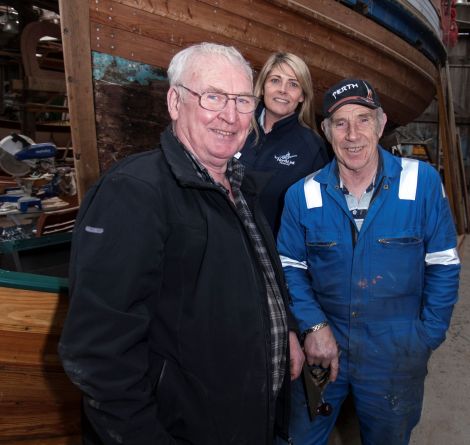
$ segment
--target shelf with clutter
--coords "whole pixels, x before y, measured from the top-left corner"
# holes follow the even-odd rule
[[[65,222],[73,221],[76,215],[77,205],[74,169],[52,143],[43,143],[37,144],[27,136],[14,133],[0,141],[0,238],[2,242],[36,237],[43,235],[44,227],[37,227],[40,219],[44,225],[45,216],[52,214],[62,217]],[[57,232],[70,231],[73,224],[57,225]],[[60,223],[60,218],[56,218],[56,224]]]

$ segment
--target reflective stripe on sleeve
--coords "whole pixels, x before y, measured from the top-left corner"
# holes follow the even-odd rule
[[[460,262],[457,251],[454,247],[453,249],[449,249],[444,251],[435,252],[426,254],[425,259],[426,265],[433,265],[437,264],[442,265],[455,265],[460,264]]]
[[[304,191],[306,200],[306,204],[308,209],[319,207],[322,207],[322,198],[321,194],[320,183],[314,180],[315,172],[305,178],[304,187]]]
[[[418,177],[418,170],[419,164],[417,160],[412,159],[402,158],[401,161],[402,166],[402,170],[400,175],[399,194],[399,199],[406,200],[415,200],[416,194],[417,185]]]
[[[288,267],[294,267],[302,269],[307,269],[307,265],[306,261],[299,261],[280,255],[280,257],[281,263],[283,268]]]

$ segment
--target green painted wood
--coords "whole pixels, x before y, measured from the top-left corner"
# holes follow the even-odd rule
[[[10,288],[32,290],[44,292],[63,293],[68,293],[68,280],[64,278],[27,273],[8,271],[0,268],[0,287],[6,287]]]

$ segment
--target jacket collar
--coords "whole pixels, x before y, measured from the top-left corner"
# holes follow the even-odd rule
[[[271,131],[276,130],[280,128],[289,126],[298,122],[298,113],[297,111],[292,114],[286,117],[281,119],[274,124]],[[260,129],[264,132],[264,129],[260,122],[260,118],[263,113],[264,116],[265,108],[264,103],[260,103],[256,111],[256,120]]]
[[[160,142],[161,148],[170,168],[176,179],[181,185],[192,185],[203,186],[207,184],[200,178],[198,176],[194,168],[191,163],[191,161],[184,152],[185,148],[181,144],[174,135],[170,124],[161,135]],[[211,186],[208,182],[207,185]]]
[[[189,158],[184,152],[185,148],[174,135],[170,124],[161,135],[160,142],[161,148],[171,170],[176,179],[182,186],[202,188],[217,188],[216,186],[208,182],[202,180],[197,174]],[[271,177],[271,173],[254,173],[245,171],[242,183],[241,190],[252,195],[258,194]]]

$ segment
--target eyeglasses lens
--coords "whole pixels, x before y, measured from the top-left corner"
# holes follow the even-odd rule
[[[253,112],[256,108],[257,104],[257,99],[255,96],[243,95],[238,95],[234,97],[228,97],[228,95],[221,93],[217,93],[205,92],[200,97],[200,105],[204,108],[211,111],[220,111],[224,109],[228,101],[234,99],[237,111],[241,113],[249,113]]]

